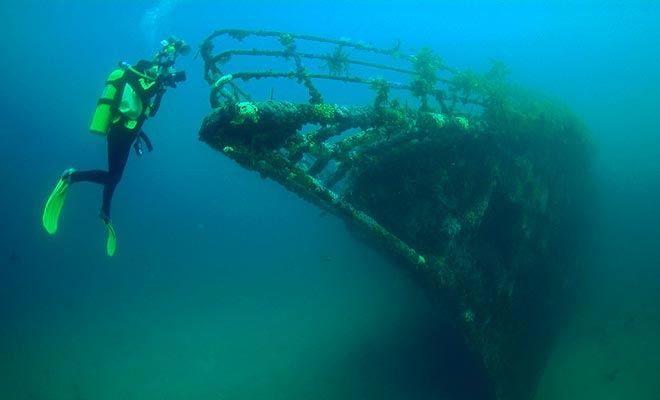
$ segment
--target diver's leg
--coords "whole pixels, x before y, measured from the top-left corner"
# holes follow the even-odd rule
[[[59,217],[69,188],[72,182],[71,179],[71,175],[76,171],[72,168],[69,168],[64,172],[47,200],[42,217],[42,223],[46,231],[50,234],[55,234],[57,230]]]
[[[68,168],[62,175],[56,186],[51,193],[46,203],[42,218],[42,222],[44,227],[48,233],[53,234],[57,231],[59,217],[69,188],[73,183],[85,181],[106,185],[109,175],[108,171],[99,170],[77,171],[72,168]]]
[[[108,170],[103,193],[103,202],[101,210],[102,218],[107,221],[110,217],[110,211],[112,198],[114,191],[122,176],[130,151],[131,146],[136,137],[135,132],[122,127],[113,127],[108,134]]]
[[[86,181],[100,184],[105,185],[107,181],[108,175],[108,171],[98,170],[89,170],[85,171],[75,171],[70,174],[70,179],[71,183]]]

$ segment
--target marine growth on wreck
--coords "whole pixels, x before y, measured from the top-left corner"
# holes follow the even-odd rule
[[[453,68],[428,47],[408,54],[398,42],[386,49],[359,42],[272,31],[224,29],[211,34],[201,45],[212,108],[200,130],[200,139],[246,168],[275,181],[309,201],[345,220],[352,229],[366,235],[372,244],[392,256],[453,307],[455,322],[461,326],[467,343],[478,354],[498,399],[530,399],[561,321],[558,317],[574,295],[572,282],[579,278],[579,242],[586,233],[586,205],[588,201],[590,152],[588,136],[582,124],[569,110],[508,81],[508,68],[496,60],[485,73]],[[252,84],[266,80],[274,87],[283,81],[297,85],[304,96],[293,99],[272,90],[251,92]],[[323,87],[329,82],[341,83],[344,95],[341,102],[326,102]],[[371,93],[367,101],[358,103],[353,100],[357,91]]]

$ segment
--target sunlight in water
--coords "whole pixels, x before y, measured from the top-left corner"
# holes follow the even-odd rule
[[[180,0],[161,0],[154,7],[146,9],[143,17],[140,23],[140,27],[144,34],[145,40],[148,45],[151,46],[155,43],[160,34],[159,29],[162,22],[164,20],[170,15],[172,11]]]

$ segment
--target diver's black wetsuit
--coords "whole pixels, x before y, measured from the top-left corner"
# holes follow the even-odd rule
[[[100,170],[76,171],[71,174],[71,183],[86,181],[92,182],[104,185],[102,209],[101,207],[102,218],[106,219],[110,219],[110,210],[112,197],[116,186],[121,179],[130,152],[131,146],[137,138],[139,128],[131,130],[117,123],[111,127],[107,135],[108,167],[108,171]]]
[[[104,185],[103,200],[101,211],[101,217],[107,222],[110,218],[111,200],[116,187],[121,179],[132,145],[138,137],[144,139],[150,152],[151,144],[140,128],[148,116],[153,117],[158,110],[163,95],[165,91],[162,82],[157,80],[154,84],[145,89],[141,80],[146,74],[145,70],[155,65],[151,62],[141,61],[136,65],[126,70],[120,82],[117,93],[117,103],[113,105],[116,114],[120,113],[118,109],[119,103],[126,86],[130,85],[140,98],[145,107],[149,105],[138,118],[133,120],[137,124],[131,129],[127,128],[125,123],[128,119],[124,116],[110,126],[107,136],[108,171],[100,170],[76,171],[70,175],[71,183],[87,181]]]

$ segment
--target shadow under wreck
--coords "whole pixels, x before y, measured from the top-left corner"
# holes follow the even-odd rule
[[[427,48],[414,55],[405,55],[398,44],[387,50],[352,41],[278,32],[227,29],[214,32],[201,46],[213,109],[204,120],[199,138],[248,169],[276,181],[303,198],[344,219],[360,235],[391,256],[451,306],[453,316],[469,348],[477,355],[494,398],[512,400],[532,398],[552,345],[576,293],[580,271],[579,246],[588,234],[587,204],[591,199],[590,164],[591,146],[583,125],[567,109],[506,81],[507,67],[494,61],[491,70],[482,74],[450,68]],[[309,97],[309,102],[277,101],[252,99],[245,86],[260,78],[295,80]],[[360,105],[325,103],[317,82],[344,82],[371,94],[373,103]],[[245,58],[274,60],[266,65],[283,65],[282,70],[241,71]],[[222,40],[238,46],[247,41],[262,41],[263,51],[253,45],[214,53],[215,42]]]

